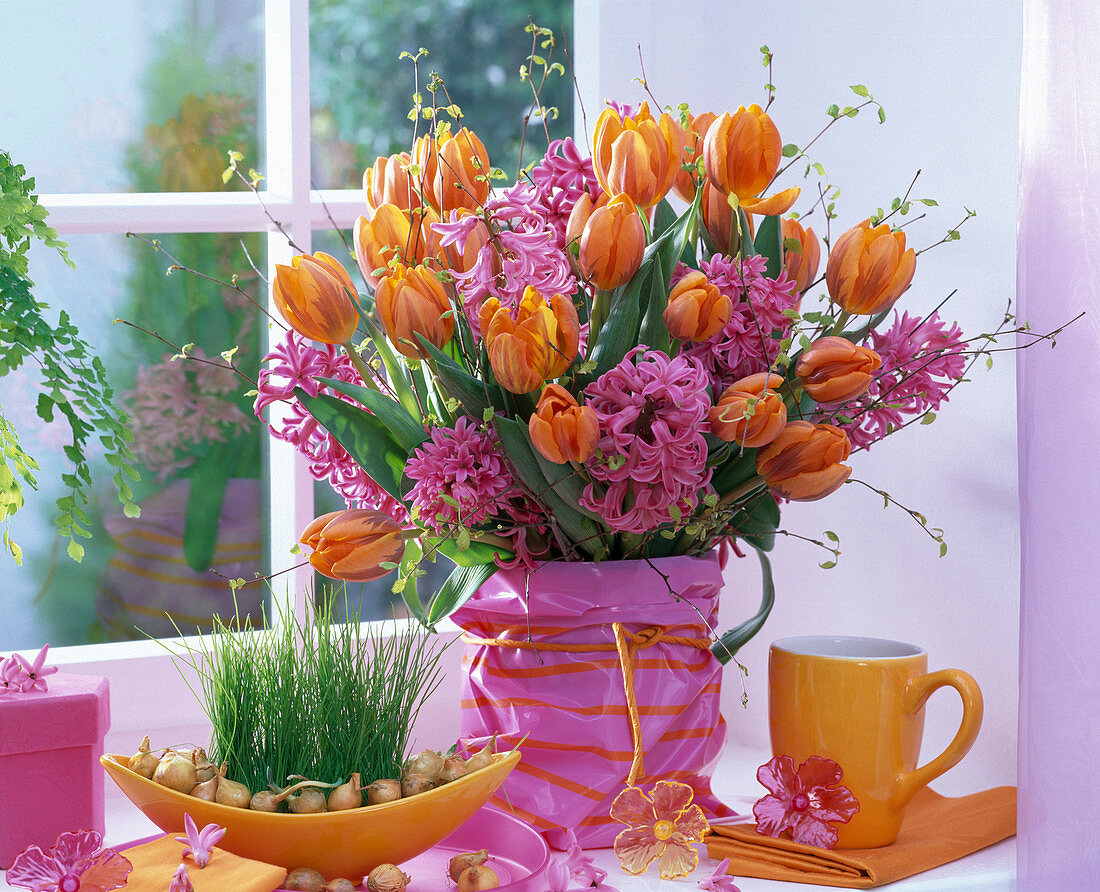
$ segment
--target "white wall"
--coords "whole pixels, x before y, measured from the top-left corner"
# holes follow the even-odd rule
[[[914,285],[900,306],[927,313],[954,288],[960,289],[946,309],[971,336],[995,328],[1014,293],[1020,11],[1016,3],[984,0],[895,4],[861,1],[720,2],[716,0],[577,0],[575,59],[597,50],[599,60],[577,68],[590,128],[605,98],[640,101],[638,44],[651,90],[662,103],[718,112],[765,99],[759,47],[766,43],[775,55],[772,78],[778,93],[771,112],[786,142],[804,144],[823,125],[828,104],[855,104],[848,85],[865,83],[887,110],[885,126],[871,114],[837,124],[811,151],[841,190],[836,234],[904,192],[917,168],[923,169],[914,194],[936,198],[942,206],[907,230],[917,248],[936,241],[963,216],[963,205],[979,212],[962,230],[963,239],[919,257]],[[1014,362],[1003,355],[990,373],[981,364],[931,427],[915,426],[853,459],[854,474],[926,514],[931,524],[945,529],[949,550],[946,557],[909,517],[855,484],[818,503],[789,505],[783,523],[790,531],[817,538],[827,528],[840,534],[843,555],[833,571],[817,568],[826,555],[802,541],[781,540],[772,554],[778,602],[761,635],[742,650],[750,705],[742,708],[736,674],[727,671],[726,712],[733,736],[750,746],[767,749],[766,646],[780,636],[817,633],[869,635],[907,640],[927,647],[931,668],[960,667],[974,674],[986,696],[986,724],[969,758],[935,784],[943,793],[956,794],[1015,781],[1019,559]],[[759,597],[759,571],[752,557],[730,568],[723,617],[728,627],[754,611]],[[953,735],[961,709],[950,691],[937,694],[928,707],[925,755],[934,755]]]

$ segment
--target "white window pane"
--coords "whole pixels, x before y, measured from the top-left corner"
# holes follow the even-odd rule
[[[262,83],[263,0],[168,0],[152,5],[134,0],[114,0],[108,5],[77,0],[51,0],[45,3],[20,2],[4,4],[5,49],[0,59],[0,131],[6,148],[35,175],[39,192],[170,191],[214,191],[221,188],[220,174],[230,147],[246,152],[252,165],[261,166],[257,111]]]

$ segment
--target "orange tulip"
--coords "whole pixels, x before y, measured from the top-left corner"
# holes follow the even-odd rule
[[[799,358],[795,370],[802,382],[803,389],[819,404],[830,404],[843,402],[860,396],[867,391],[873,379],[873,374],[881,365],[881,358],[875,351],[838,336],[828,336],[817,340]]]
[[[683,157],[681,166],[673,185],[673,191],[686,202],[691,202],[695,199],[696,185],[696,175],[684,169],[684,165],[694,165],[701,154],[705,136],[710,124],[718,117],[712,112],[704,112],[697,115],[688,117],[688,125],[680,127],[681,137],[683,145]]]
[[[825,497],[838,489],[849,477],[852,468],[841,463],[848,458],[851,448],[847,433],[832,424],[816,424],[800,420],[789,422],[776,438],[757,453],[756,462],[757,473],[763,477],[771,490],[776,496],[796,501],[814,501]]]
[[[710,431],[723,440],[736,443],[747,448],[758,448],[772,442],[785,427],[787,415],[786,406],[776,390],[784,383],[781,375],[767,373],[759,373],[740,379],[729,386],[709,413]]]
[[[681,167],[682,147],[679,127],[667,113],[662,113],[658,122],[653,119],[647,104],[643,102],[634,116],[622,117],[614,109],[608,108],[598,118],[595,127],[593,163],[597,179],[604,191],[613,195],[624,193],[640,208],[645,209],[657,204],[670,190]]]
[[[763,215],[777,215],[789,209],[800,194],[799,187],[792,187],[765,199],[758,197],[770,183],[777,172],[782,156],[782,142],[776,125],[758,105],[753,104],[747,110],[743,105],[733,114],[723,113],[711,124],[706,133],[703,150],[705,170],[711,183],[724,194],[735,194],[741,207],[750,212]]]
[[[426,358],[427,354],[416,337],[420,335],[440,349],[450,341],[455,327],[453,308],[446,289],[433,272],[424,266],[410,267],[400,263],[391,273],[380,281],[375,294],[376,306],[384,328],[394,346],[405,356],[411,358]]]
[[[420,186],[420,192],[422,200],[439,211],[437,200],[434,193],[434,183],[438,165],[438,142],[433,134],[425,134],[414,141],[412,155],[412,163],[418,168],[418,172],[413,176]]]
[[[488,197],[490,189],[490,170],[488,154],[480,139],[469,128],[463,128],[456,133],[445,132],[437,138],[437,164],[432,183],[435,208],[443,215],[460,207],[478,211]]]
[[[887,224],[871,227],[868,219],[840,235],[831,248],[826,270],[826,282],[831,299],[846,312],[856,315],[873,315],[889,308],[910,285],[915,271],[915,253],[912,248],[906,249],[906,236],[901,230],[892,232]]]
[[[731,299],[708,280],[703,272],[693,270],[681,278],[671,291],[663,317],[666,326],[672,336],[681,340],[696,341],[706,341],[724,329],[732,317],[733,307]]]
[[[277,265],[273,291],[274,303],[286,322],[299,333],[315,341],[332,344],[348,343],[358,324],[358,314],[353,297],[357,292],[348,273],[334,257],[322,252],[311,255],[298,255],[292,258],[291,266]]]
[[[796,219],[782,218],[781,223],[781,234],[785,243],[789,238],[798,242],[800,250],[784,250],[784,267],[789,278],[796,282],[796,292],[803,293],[815,279],[820,260],[820,243],[812,228],[804,228]]]
[[[579,321],[576,308],[568,298],[562,295],[554,295],[549,302],[534,287],[527,287],[514,320],[508,307],[502,307],[498,298],[490,297],[481,307],[479,321],[494,374],[501,385],[513,393],[527,393],[537,388],[545,381],[562,375],[576,357],[579,346]]]
[[[372,167],[364,171],[363,184],[368,211],[367,218],[372,219],[378,208],[385,204],[392,205],[403,210],[414,210],[420,207],[422,203],[418,194],[420,186],[409,175],[408,168],[411,163],[411,156],[407,151],[388,156],[379,156]]]
[[[582,272],[601,290],[611,290],[621,285],[631,278],[640,266],[645,248],[645,228],[633,202],[626,194],[620,194],[592,212],[584,226],[579,247],[578,263]]]
[[[599,427],[596,413],[591,407],[579,405],[572,395],[560,385],[550,383],[544,388],[537,405],[536,412],[531,415],[529,422],[530,437],[535,448],[549,461],[560,464],[571,461],[584,462],[594,454],[599,441]]]
[[[412,265],[421,263],[427,258],[439,254],[438,238],[431,226],[440,219],[432,208],[426,207],[410,212],[388,203],[377,208],[371,219],[361,216],[357,219],[354,232],[355,255],[361,273],[369,286],[376,290],[382,277],[375,271],[388,267],[394,258],[405,264]]]
[[[334,579],[355,582],[369,581],[383,577],[393,570],[379,566],[384,563],[398,563],[402,559],[405,543],[401,526],[387,514],[371,509],[351,509],[322,515],[310,523],[303,532],[299,541],[313,550],[308,561],[322,574]]]
[[[740,248],[740,239],[734,234],[731,247],[731,229],[734,225],[734,212],[725,195],[708,180],[703,180],[702,187],[701,212],[704,226],[716,253],[732,257]],[[750,238],[752,235],[753,219],[751,215],[746,215],[750,225]]]

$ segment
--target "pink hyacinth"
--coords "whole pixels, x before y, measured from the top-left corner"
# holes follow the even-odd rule
[[[313,397],[323,392],[347,401],[352,400],[320,384],[316,379],[324,377],[361,385],[362,380],[346,355],[335,345],[316,345],[291,329],[264,359],[264,366],[259,373],[254,412],[262,419],[262,412],[275,402],[287,403],[282,418],[269,421],[268,426],[273,437],[293,444],[309,460],[309,470],[315,479],[328,481],[349,507],[375,508],[388,514],[402,524],[408,519],[404,508],[370,478],[339,443],[308,413],[293,393],[297,387]]]
[[[516,310],[527,286],[535,287],[542,295],[572,294],[577,286],[566,257],[558,246],[554,230],[532,187],[524,183],[519,183],[486,201],[483,209],[490,218],[494,236],[480,250],[477,260],[468,272],[454,272],[457,287],[463,297],[465,311],[475,335],[480,336],[478,316],[481,305],[489,296],[496,296],[502,305]],[[461,251],[470,234],[483,218],[473,215],[458,219],[452,214],[451,222],[433,225],[443,247],[454,245]]]
[[[687,515],[709,485],[712,470],[706,467],[707,449],[704,433],[709,429],[706,419],[711,406],[706,380],[690,357],[681,356],[671,359],[661,352],[638,347],[586,389],[586,404],[595,410],[601,433],[597,454],[589,463],[590,476],[606,484],[606,489],[590,483],[581,498],[582,506],[604,518],[615,530],[642,533],[673,520],[673,507]]]
[[[443,531],[451,524],[459,523],[469,528],[482,524],[492,515],[505,512],[508,498],[516,492],[516,486],[499,450],[495,432],[482,432],[467,416],[461,416],[453,429],[438,427],[431,430],[430,440],[417,447],[406,464],[405,473],[415,483],[409,495],[420,522],[438,533]]]
[[[226,834],[227,829],[211,822],[199,829],[189,814],[184,813],[185,837],[175,837],[176,842],[184,843],[186,847],[182,853],[183,861],[190,855],[198,868],[203,869],[209,864],[214,848]]]
[[[599,198],[602,192],[595,175],[591,156],[582,156],[572,138],[551,141],[544,157],[530,172],[530,178],[534,186],[536,200],[545,213],[555,233],[557,248],[564,250],[568,219],[577,200],[586,192],[595,200]]]
[[[894,324],[885,333],[872,332],[870,345],[882,359],[882,366],[866,394],[839,409],[840,414],[854,419],[845,429],[854,448],[866,448],[899,428],[909,420],[931,411],[935,413],[947,399],[949,390],[964,375],[966,364],[962,332],[957,325],[946,325],[935,312],[925,319],[905,313],[899,318],[896,310]]]
[[[695,360],[708,377],[713,395],[717,396],[726,386],[743,377],[768,370],[778,354],[780,342],[792,324],[784,312],[796,307],[799,297],[793,282],[782,269],[776,279],[768,278],[765,273],[766,258],[756,255],[739,260],[717,255],[700,266],[709,281],[734,302],[733,316],[723,330],[708,341],[686,345],[682,352]],[[689,270],[678,264],[672,278],[673,286]]]
[[[16,653],[0,660],[0,697],[10,693],[26,693],[34,691],[47,692],[48,688],[47,677],[59,671],[57,666],[46,666],[45,662],[49,647],[47,643],[39,651],[33,660],[28,660],[21,655]]]

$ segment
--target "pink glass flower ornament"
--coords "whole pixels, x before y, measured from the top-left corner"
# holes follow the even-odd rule
[[[32,845],[18,855],[6,874],[7,884],[39,892],[108,892],[124,887],[132,868],[131,863],[123,856],[111,849],[102,850],[102,836],[95,831],[62,832],[48,854],[36,845]]]
[[[697,882],[698,887],[706,892],[740,892],[739,887],[734,882],[734,878],[727,873],[730,859],[727,858],[720,862],[711,875]]]
[[[781,754],[758,768],[757,778],[771,793],[756,802],[753,811],[759,833],[776,837],[789,830],[793,842],[830,849],[837,843],[837,832],[832,822],[847,823],[859,810],[859,803],[848,788],[839,784],[844,773],[836,762],[820,756],[811,756],[795,770],[793,758]]]
[[[212,849],[226,835],[226,829],[214,823],[207,824],[200,831],[190,815],[185,813],[184,819],[186,837],[175,837],[176,841],[183,843],[189,847],[182,852],[182,858],[192,857],[198,869],[204,868],[210,861]]]

